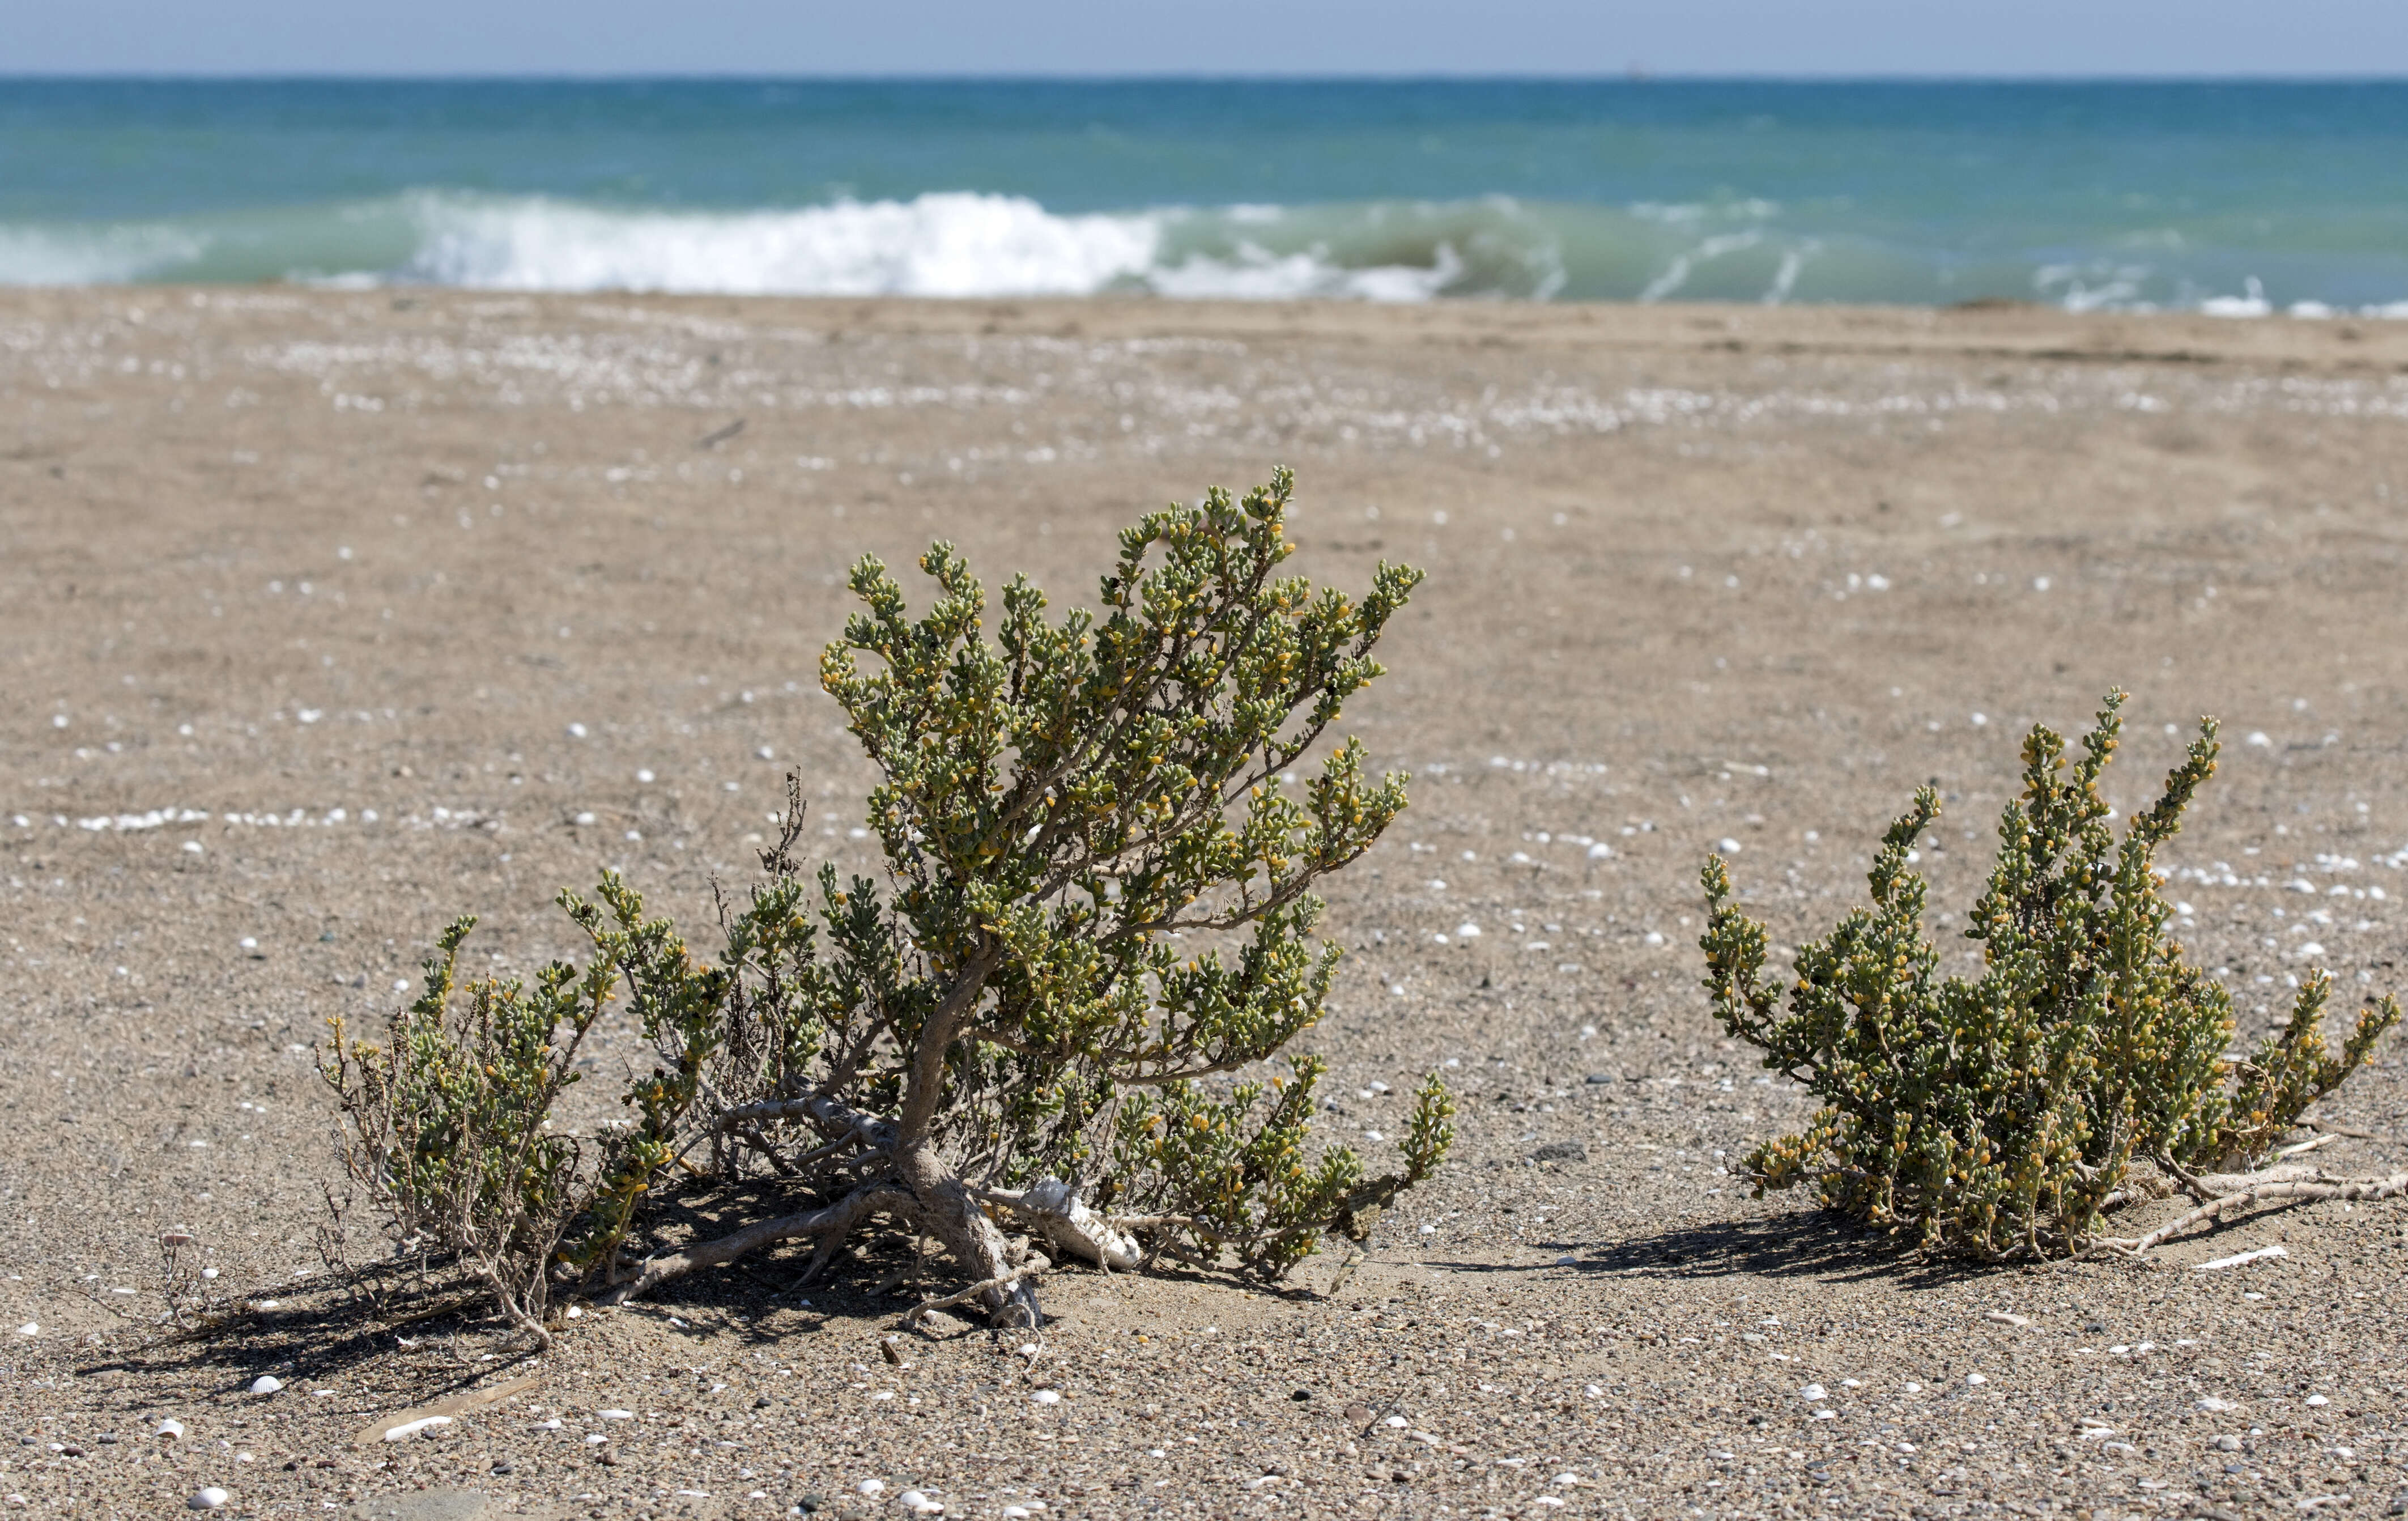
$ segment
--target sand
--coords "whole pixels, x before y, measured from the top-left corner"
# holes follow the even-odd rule
[[[2228,761],[2165,857],[2198,959],[2229,970],[2254,1034],[2309,963],[2331,966],[2344,997],[2407,984],[2408,324],[1915,310],[729,301],[276,290],[0,294],[1,713],[0,1496],[39,1514],[158,1514],[213,1485],[239,1514],[778,1515],[803,1502],[886,1515],[914,1488],[957,1515],[1813,1515],[2401,1514],[2404,1209],[2331,1204],[2242,1220],[2132,1266],[1972,1269],[1901,1256],[1786,1196],[1750,1200],[1723,1164],[1809,1111],[1711,1027],[1698,983],[1698,862],[1719,846],[1782,944],[1816,933],[1860,897],[1870,841],[1927,778],[1946,794],[1933,902],[1962,922],[2028,725],[2080,725],[2111,684],[2133,693],[2114,799],[2140,802],[2197,713],[2222,715]],[[573,945],[551,895],[618,865],[663,909],[700,914],[713,876],[738,883],[789,767],[814,800],[815,841],[850,868],[866,773],[814,681],[853,558],[954,539],[995,583],[1025,568],[1064,602],[1090,595],[1118,524],[1150,504],[1260,480],[1275,461],[1298,470],[1303,572],[1356,586],[1383,555],[1431,572],[1383,653],[1394,673],[1348,715],[1382,764],[1415,772],[1412,811],[1332,893],[1328,931],[1349,947],[1331,1018],[1308,1040],[1333,1063],[1331,1128],[1382,1161],[1412,1081],[1435,1067],[1464,1099],[1455,1161],[1384,1219],[1365,1260],[1318,1256],[1276,1292],[1187,1275],[1054,1278],[1042,1354],[941,1317],[893,1367],[876,1350],[909,1298],[875,1295],[891,1244],[797,1297],[785,1253],[581,1317],[538,1359],[389,1278],[371,1299],[331,1269],[389,1251],[363,1200],[330,1242],[331,1115],[308,1055],[328,1017],[380,1018],[444,922],[475,911],[478,963],[523,970]],[[2331,1154],[2350,1171],[2400,1168],[2407,1098],[2396,1036],[2324,1113],[2372,1134]],[[161,1342],[163,1231],[255,1312],[231,1335]],[[399,1442],[355,1438],[424,1406],[457,1412]],[[610,1028],[598,1076],[643,1055]]]

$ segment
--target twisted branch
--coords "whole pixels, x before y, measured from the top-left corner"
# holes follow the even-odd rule
[[[722,1265],[775,1242],[807,1237],[820,1237],[824,1248],[830,1239],[839,1240],[867,1216],[882,1212],[916,1219],[919,1208],[910,1195],[897,1190],[879,1188],[854,1194],[833,1205],[757,1222],[735,1232],[666,1256],[650,1257],[638,1264],[633,1276],[610,1288],[599,1301],[616,1306],[669,1280],[704,1268]]]
[[[2194,1227],[2219,1220],[2251,1204],[2379,1199],[2408,1195],[2408,1171],[2376,1179],[2342,1179],[2319,1175],[2313,1181],[2291,1179],[2260,1181],[2238,1191],[2220,1195],[2139,1238],[2104,1238],[2092,1243],[2090,1252],[2114,1252],[2134,1258]],[[2211,1183],[2224,1180],[2211,1177],[2200,1182]]]

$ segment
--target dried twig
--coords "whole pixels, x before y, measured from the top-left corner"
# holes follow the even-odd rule
[[[2352,1180],[2332,1178],[2269,1182],[2217,1197],[2154,1230],[2135,1238],[2103,1239],[2093,1242],[2092,1251],[2110,1251],[2135,1257],[2197,1226],[2218,1220],[2242,1208],[2253,1204],[2377,1199],[2408,1195],[2408,1173],[2397,1173],[2386,1178]]]
[[[2315,1117],[2306,1117],[2297,1122],[2300,1127],[2323,1133],[2360,1140],[2373,1140],[2384,1139],[2366,1129],[2338,1125]]]

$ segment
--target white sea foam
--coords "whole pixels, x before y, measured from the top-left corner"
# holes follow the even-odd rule
[[[406,274],[429,282],[492,289],[962,297],[1092,294],[1115,289],[1192,298],[1285,299],[1316,296],[1382,301],[1426,301],[1461,277],[1465,263],[1442,243],[1428,265],[1347,267],[1323,250],[1280,252],[1241,238],[1226,257],[1192,251],[1173,262],[1165,250],[1166,228],[1196,215],[1176,211],[1063,216],[1022,196],[948,192],[898,201],[850,202],[792,210],[715,213],[611,210],[544,199],[496,200],[429,195],[417,203],[424,237]],[[1218,214],[1236,228],[1277,222],[1281,208],[1240,206]]]
[[[136,225],[82,227],[0,226],[0,285],[53,286],[122,283],[164,277],[175,266],[202,257],[208,239],[197,231],[167,225],[139,224]]]
[[[2272,305],[2265,296],[2261,281],[2252,275],[2245,281],[2245,294],[2241,296],[2219,296],[2207,298],[2200,303],[2199,309],[2203,315],[2231,318],[2257,318],[2271,315]]]
[[[367,199],[115,222],[0,222],[0,285],[167,281],[246,285],[282,280],[351,289],[408,282],[494,290],[933,297],[1048,296],[1137,294],[1192,298],[1420,302],[1442,298],[1945,302],[1987,291],[2014,290],[2073,311],[2187,309],[2223,317],[2408,317],[2408,303],[2341,302],[2188,272],[2181,242],[2143,237],[2066,260],[2025,262],[2010,252],[1971,266],[1948,251],[1897,245],[1879,233],[1792,225],[1788,208],[1767,200],[1619,206],[1527,201],[1507,196],[1144,207],[1069,213],[1015,195],[956,190],[897,199],[703,210],[432,189]]]
[[[1670,295],[1685,285],[1698,265],[1755,247],[1762,240],[1762,234],[1754,231],[1710,237],[1692,249],[1681,253],[1640,293],[1638,300],[1642,303],[1656,302]],[[1792,270],[1787,283],[1794,283],[1796,272]]]
[[[1218,259],[1193,253],[1177,265],[1148,271],[1143,284],[1156,294],[1180,298],[1280,299],[1331,297],[1383,302],[1418,302],[1430,300],[1461,277],[1465,264],[1450,244],[1439,243],[1431,266],[1386,265],[1363,268],[1342,268],[1312,252],[1277,255],[1252,243],[1240,243],[1235,258]]]
[[[1140,277],[1153,265],[1160,237],[1159,220],[1150,215],[1057,216],[1025,197],[952,192],[925,194],[910,201],[851,202],[789,210],[712,213],[612,210],[539,198],[492,200],[427,195],[418,209],[427,235],[408,273],[438,283],[497,289],[564,291],[629,290],[756,294],[967,296],[1087,294]]]

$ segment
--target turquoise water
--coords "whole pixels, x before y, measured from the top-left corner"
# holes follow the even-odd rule
[[[2089,308],[2408,311],[2408,83],[1409,82],[197,82],[0,80],[0,282],[272,281],[813,294],[1294,295],[1949,303],[1987,296]]]

